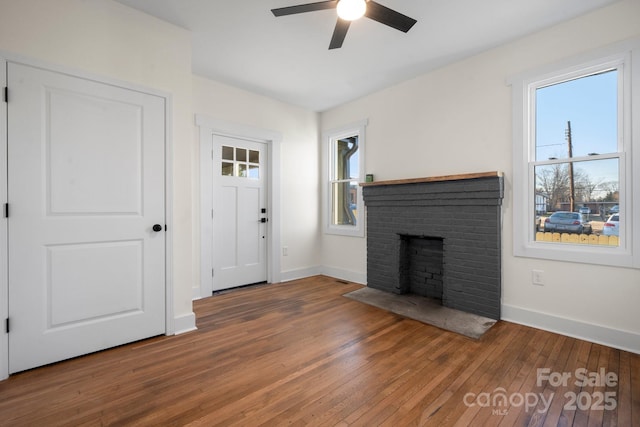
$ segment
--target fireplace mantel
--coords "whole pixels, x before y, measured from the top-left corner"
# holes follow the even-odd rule
[[[434,182],[453,181],[474,179],[483,178],[497,178],[502,177],[502,172],[493,171],[489,172],[472,173],[451,175],[426,177],[405,179],[389,180],[369,182],[360,183],[360,185],[364,187],[388,185],[397,185],[408,184],[427,183]]]

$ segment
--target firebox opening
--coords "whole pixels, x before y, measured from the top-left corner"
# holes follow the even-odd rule
[[[444,284],[444,238],[423,236],[400,235],[400,271],[399,290],[401,294],[410,293],[434,299],[442,303]]]

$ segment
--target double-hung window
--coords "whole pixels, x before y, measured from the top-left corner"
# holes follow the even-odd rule
[[[366,120],[358,123],[325,133],[324,140],[326,145],[325,154],[326,175],[325,200],[326,224],[325,231],[330,234],[338,234],[352,236],[364,236],[364,206],[359,183],[364,181],[364,135]]]
[[[519,256],[588,263],[640,267],[639,248],[633,248],[640,234],[640,225],[634,215],[638,210],[640,183],[634,186],[633,170],[640,170],[639,118],[640,100],[640,50],[635,42],[623,45],[512,79],[514,118],[513,128],[514,176],[514,255]]]

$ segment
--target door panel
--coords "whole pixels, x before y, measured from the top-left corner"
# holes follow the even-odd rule
[[[49,209],[52,214],[141,214],[142,200],[142,107],[117,100],[105,99],[75,92],[49,88],[45,88],[44,96],[47,101],[48,140],[47,146],[49,187]],[[109,191],[115,187],[119,191]]]
[[[8,198],[11,209],[9,221],[9,314],[11,321],[9,340],[9,368],[14,372],[164,333],[165,329],[165,234],[152,231],[153,224],[165,224],[164,167],[164,98],[103,83],[18,64],[8,64],[8,84],[11,97],[8,107]]]
[[[247,266],[258,265],[263,259],[261,252],[262,225],[259,221],[260,217],[258,216],[261,208],[261,188],[244,188],[245,198],[245,204],[244,208],[247,214],[245,225],[238,230],[241,234],[240,240],[247,242],[257,242],[257,244],[248,244],[244,249],[244,261]],[[258,215],[251,215],[255,212]]]
[[[219,268],[222,270],[234,268],[238,265],[238,258],[236,233],[238,228],[237,224],[238,212],[238,189],[235,187],[221,187],[219,191],[218,205],[225,208],[215,209],[218,213],[218,222],[225,225],[216,228],[217,234],[214,238],[218,241],[220,246],[216,254]]]
[[[52,245],[47,247],[47,284],[45,305],[48,310],[46,317],[49,328],[78,324],[106,316],[116,316],[128,313],[143,311],[142,254],[142,241],[137,241],[63,245]],[[82,283],[83,287],[78,287],[76,283]]]
[[[262,143],[223,136],[214,135],[213,142],[213,243],[213,263],[214,269],[213,290],[217,290],[266,281],[267,277],[267,267],[266,252],[268,235],[266,222],[261,222],[261,218],[268,219],[268,212],[261,212],[266,206],[266,145]]]

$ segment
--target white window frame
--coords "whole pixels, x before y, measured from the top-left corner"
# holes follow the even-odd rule
[[[558,63],[512,77],[507,82],[512,86],[513,130],[513,250],[514,256],[593,264],[640,268],[640,224],[634,212],[640,212],[640,182],[633,185],[633,171],[640,172],[640,39],[634,39]],[[619,246],[565,244],[535,241],[534,230],[535,177],[533,165],[535,161],[535,89],[592,74],[617,67],[619,75],[619,119],[618,151],[616,155],[588,157],[590,161],[599,158],[619,158],[620,181],[619,185],[620,207],[625,216]]]
[[[332,173],[334,166],[334,159],[332,153],[332,149],[337,140],[357,135],[358,137],[359,175],[357,179],[359,183],[364,182],[365,172],[365,132],[368,122],[366,119],[339,128],[330,130],[323,132],[323,157],[324,161],[323,186],[324,215],[325,233],[329,234],[358,237],[364,237],[365,225],[365,216],[364,212],[365,208],[362,195],[362,188],[358,185],[356,198],[357,208],[356,225],[338,225],[332,224],[332,190],[331,192]]]

